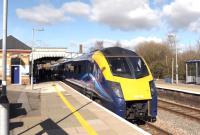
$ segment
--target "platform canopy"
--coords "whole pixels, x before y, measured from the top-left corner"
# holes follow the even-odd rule
[[[46,57],[59,57],[72,58],[82,55],[81,53],[73,52],[68,52],[66,48],[34,48],[32,52],[33,54],[33,60],[34,60]],[[30,55],[30,60],[32,60],[32,55]]]

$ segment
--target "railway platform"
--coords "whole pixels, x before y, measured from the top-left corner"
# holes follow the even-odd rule
[[[72,88],[65,84],[61,82],[44,82],[46,83],[35,84],[32,91],[30,86],[16,86],[14,85],[8,86],[8,97],[11,103],[10,108],[10,135],[40,135],[44,134],[57,135],[97,135],[120,135],[124,134],[129,135],[147,135],[149,134],[142,129],[132,124],[101,106],[95,102],[82,95]]]
[[[177,84],[173,83],[174,84],[164,82],[164,80],[159,80],[155,81],[155,83],[157,88],[161,88],[166,90],[170,90],[182,92],[190,94],[193,94],[200,95],[200,85],[192,84],[187,84],[181,83],[181,82]]]

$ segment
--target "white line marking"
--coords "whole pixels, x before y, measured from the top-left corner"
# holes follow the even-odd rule
[[[200,92],[191,91],[178,88],[170,88],[166,86],[156,86],[156,88],[165,89],[173,91],[177,91],[185,93],[194,94],[200,95]]]

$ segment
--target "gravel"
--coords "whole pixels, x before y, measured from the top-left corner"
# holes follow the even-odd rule
[[[196,121],[190,120],[192,119],[185,118],[182,116],[180,116],[171,112],[163,110],[159,108],[158,113],[157,121],[154,124],[168,131],[174,135],[199,135],[200,133],[200,123],[199,123]]]

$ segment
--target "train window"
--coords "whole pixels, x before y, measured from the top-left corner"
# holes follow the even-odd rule
[[[103,75],[98,65],[95,63],[93,69],[93,74],[98,81],[102,81]]]
[[[133,71],[135,76],[135,78],[139,78],[149,75],[147,68],[143,60],[139,57],[129,57],[130,60],[133,67]]]
[[[81,65],[78,65],[78,74],[81,74],[82,72]]]
[[[112,71],[113,75],[124,77],[131,77],[131,72],[125,57],[107,57],[107,58],[109,62],[110,67]]]
[[[97,68],[95,63],[93,66],[93,75],[96,76],[97,76]]]
[[[65,66],[64,71],[67,71],[68,73],[69,69],[67,63],[66,65],[65,63],[64,68]]]
[[[200,62],[198,62],[198,70],[197,68],[198,72],[197,71],[198,75],[196,76],[200,77]]]
[[[74,73],[77,74],[79,73],[79,69],[78,65],[75,65],[74,68]]]
[[[89,63],[87,67],[87,73],[91,73],[93,68],[92,66],[93,65]]]

